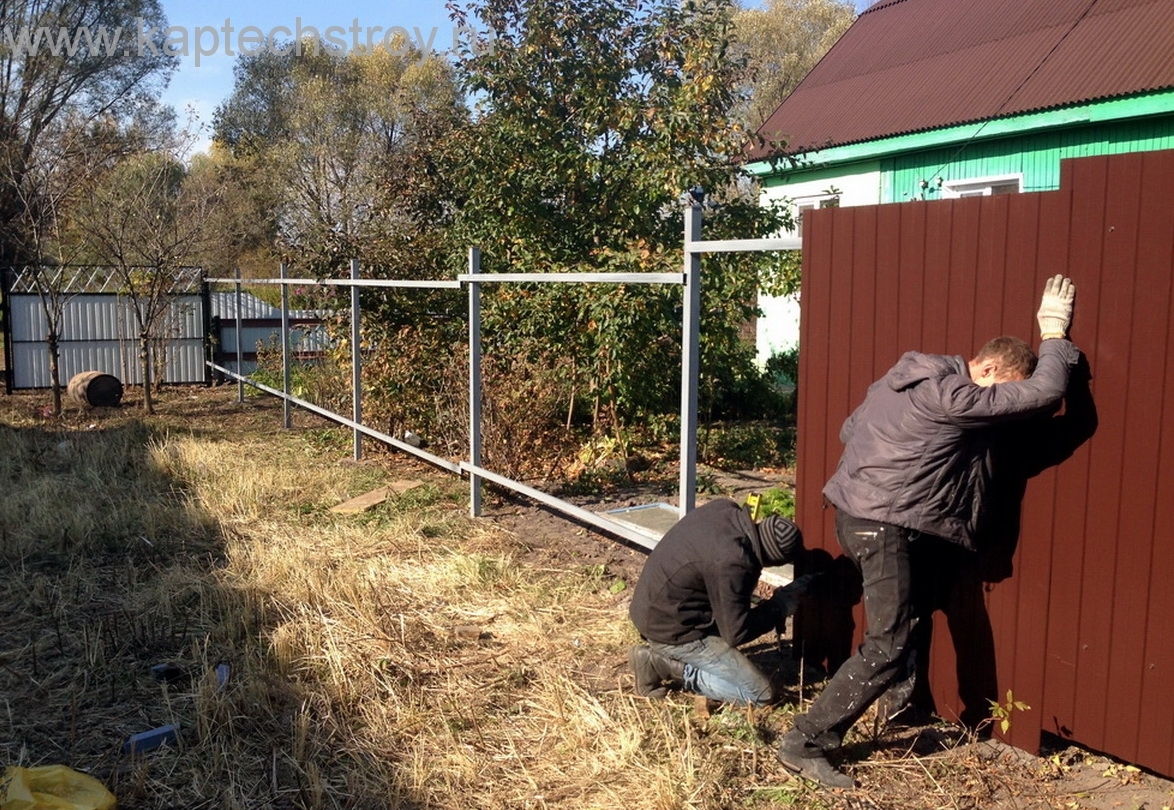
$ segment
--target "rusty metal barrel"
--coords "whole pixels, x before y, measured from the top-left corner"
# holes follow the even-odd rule
[[[123,394],[123,386],[120,380],[109,374],[92,370],[78,373],[71,378],[67,386],[67,395],[74,401],[82,406],[95,407],[115,407],[119,405]]]

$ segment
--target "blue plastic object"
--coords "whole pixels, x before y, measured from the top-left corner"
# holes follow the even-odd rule
[[[178,737],[178,727],[170,724],[135,734],[128,738],[123,747],[123,752],[130,754],[139,753],[155,749],[164,744],[174,744]]]

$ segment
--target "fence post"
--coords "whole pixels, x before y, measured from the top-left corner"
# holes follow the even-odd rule
[[[480,284],[474,280],[469,283],[469,463],[478,468],[481,464],[482,439],[481,432],[482,379],[481,374],[481,329]],[[481,514],[481,481],[479,475],[470,471],[470,514],[475,517]],[[469,275],[477,275],[480,271],[481,256],[479,247],[470,247],[468,254]]]
[[[682,517],[694,508],[696,497],[699,355],[699,323],[701,308],[701,281],[700,277],[701,255],[692,249],[692,243],[701,240],[702,210],[699,205],[691,204],[685,210],[684,241],[684,277],[682,332],[682,351],[680,465],[679,498],[678,511]]]
[[[212,319],[210,285],[207,279],[207,273],[201,268],[200,296],[203,313],[201,328],[203,332],[204,344],[204,357],[205,361],[204,368],[205,386],[211,387],[213,380],[213,371],[207,361],[217,362],[214,352],[219,340],[219,333],[213,338],[212,331]]]
[[[14,279],[14,272],[12,268],[0,269],[0,321],[2,325],[0,332],[3,342],[3,350],[2,355],[4,362],[5,395],[13,394],[14,360],[15,355],[12,349],[11,308],[11,290]]]
[[[245,383],[244,384],[242,318],[242,298],[241,271],[238,266],[235,271],[235,329],[236,351],[236,372],[238,376],[237,386],[238,390],[238,404],[243,404]]]
[[[360,288],[356,285],[351,287],[351,331],[352,353],[352,420],[357,425],[362,424],[362,404],[361,381],[362,357],[361,358]],[[362,434],[356,427],[353,432],[353,457],[356,461],[362,459]],[[358,281],[360,266],[358,258],[350,261],[350,278]]]
[[[285,282],[288,274],[287,264],[283,261],[280,265],[281,291],[281,328],[282,350],[283,380],[283,423],[285,428],[291,428],[292,424],[290,396],[291,392],[291,370],[289,336],[289,305],[288,286]]]

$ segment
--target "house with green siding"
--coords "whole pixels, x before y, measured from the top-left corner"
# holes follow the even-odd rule
[[[748,169],[762,181],[764,197],[792,207],[801,234],[803,211],[820,207],[907,203],[965,196],[1049,191],[1059,188],[1061,161],[1068,158],[1174,148],[1174,0],[879,0],[861,15],[758,131],[758,141],[748,154]],[[798,338],[797,301],[762,300],[757,339],[761,356],[789,348]]]

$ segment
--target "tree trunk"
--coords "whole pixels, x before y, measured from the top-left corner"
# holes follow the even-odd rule
[[[59,347],[58,337],[55,330],[51,330],[46,338],[49,352],[49,365],[52,396],[52,411],[54,416],[62,416],[62,388],[60,380]]]
[[[148,414],[154,414],[152,387],[151,383],[152,379],[151,371],[149,333],[143,331],[140,335],[140,360],[143,389],[143,410]]]

